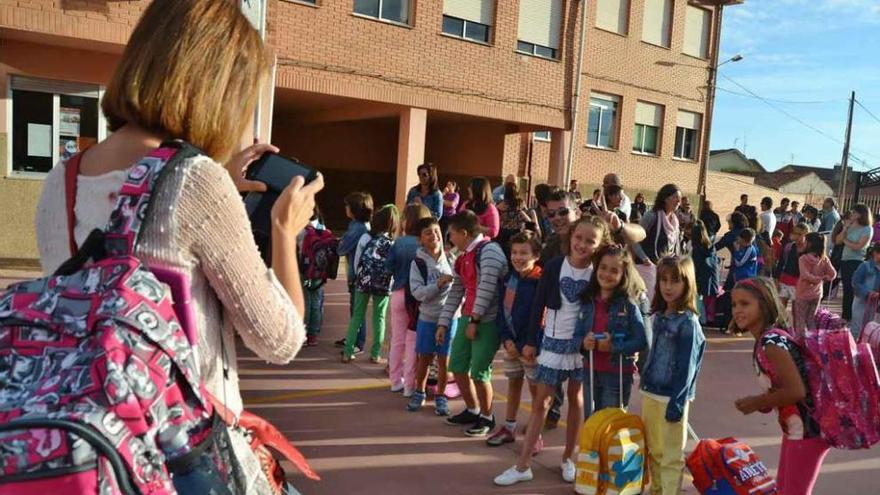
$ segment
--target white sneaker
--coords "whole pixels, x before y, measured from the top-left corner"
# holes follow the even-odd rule
[[[404,390],[404,385],[401,381],[401,383],[391,385],[390,390],[393,393],[398,393]]]
[[[415,390],[411,389],[405,388],[403,393],[403,397],[408,398],[409,398],[413,395],[414,391]]]
[[[520,471],[514,466],[513,466],[494,479],[494,484],[501,486],[510,486],[523,481],[531,481],[533,478],[533,474],[531,469],[527,467],[526,471]]]
[[[576,476],[576,467],[574,463],[569,459],[565,459],[561,465],[562,476],[564,480],[569,483],[574,483]]]

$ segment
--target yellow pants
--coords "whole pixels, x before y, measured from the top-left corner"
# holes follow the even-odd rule
[[[681,421],[676,423],[668,422],[665,418],[667,403],[642,395],[642,417],[646,431],[652,495],[678,495],[681,491],[683,472],[685,465],[684,450],[687,438],[686,431],[689,408],[689,403],[685,404],[684,411]]]

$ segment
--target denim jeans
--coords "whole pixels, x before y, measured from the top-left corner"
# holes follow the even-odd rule
[[[612,407],[619,407],[621,400],[620,377],[618,372],[594,372],[593,385],[593,391],[590,390],[590,379],[585,380],[584,393],[584,408],[585,420],[594,412],[590,410],[591,396],[595,398],[594,411],[598,411],[605,408]],[[622,401],[623,407],[627,408],[629,403],[633,381],[633,375],[629,373],[624,373],[622,379],[623,380]],[[588,375],[589,370],[585,370]]]
[[[324,289],[323,285],[315,290],[304,287],[305,311],[304,320],[308,335],[316,335],[320,333],[323,321]],[[309,281],[316,285],[320,281]]]

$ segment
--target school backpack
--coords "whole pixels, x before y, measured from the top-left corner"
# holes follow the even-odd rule
[[[749,445],[730,437],[717,440],[711,439],[701,440],[693,452],[688,456],[686,464],[693,478],[693,484],[701,495],[777,495],[776,483],[766,467]]]
[[[301,254],[305,279],[310,281],[315,280],[319,281],[318,287],[308,287],[313,291],[321,286],[329,279],[337,279],[340,258],[337,252],[339,241],[328,228],[318,229],[310,225],[306,227],[301,249]]]
[[[869,448],[880,441],[880,380],[870,347],[865,343],[856,344],[850,332],[842,322],[823,309],[817,315],[817,323],[828,322],[837,326],[830,328],[819,328],[808,330],[803,340],[798,340],[783,329],[774,329],[770,331],[787,338],[797,345],[805,359],[810,391],[815,403],[810,415],[819,426],[822,438],[832,447],[849,450]],[[756,348],[756,356],[760,368],[772,376],[774,371],[763,349],[759,344]]]
[[[96,229],[75,255],[52,276],[14,284],[0,295],[0,447],[0,494],[25,493],[37,490],[48,493],[133,494],[173,494],[177,483],[185,481],[193,462],[206,462],[228,492],[243,493],[242,479],[231,453],[227,431],[214,414],[205,392],[196,355],[176,315],[169,289],[134,254],[142,224],[149,214],[150,198],[162,170],[184,166],[184,160],[200,152],[183,142],[167,142],[134,165],[126,178],[105,230]]]
[[[420,301],[413,296],[410,284],[408,279],[405,284],[404,288],[405,304],[408,320],[407,329],[414,331],[416,330],[419,316]],[[429,284],[428,275],[428,269],[425,261],[416,256],[413,260],[425,284]]]
[[[387,269],[385,263],[393,243],[391,239],[385,234],[380,234],[370,239],[365,246],[359,259],[356,271],[356,287],[358,291],[367,294],[389,295],[392,283],[393,273]]]
[[[588,418],[580,429],[578,454],[576,464],[575,492],[584,495],[640,495],[648,484],[646,433],[644,424],[639,416],[627,413],[622,407],[622,394],[620,399],[621,407],[609,407],[595,412]],[[590,351],[589,364],[589,386],[593,391],[593,352]],[[620,372],[622,381],[622,357]]]

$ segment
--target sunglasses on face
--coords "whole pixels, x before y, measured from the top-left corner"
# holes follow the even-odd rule
[[[556,210],[548,210],[547,213],[547,217],[549,218],[553,218],[557,216],[563,217],[568,215],[570,213],[570,209],[568,208],[563,207]]]

